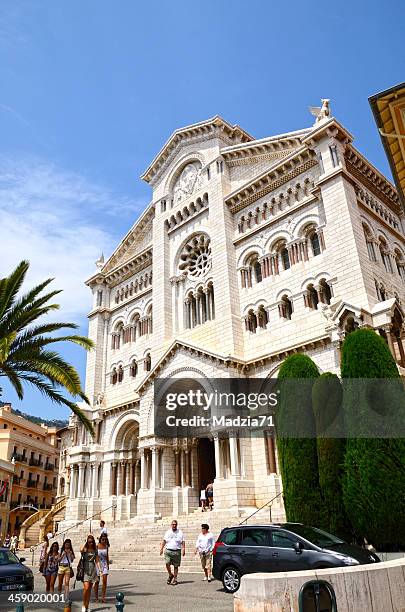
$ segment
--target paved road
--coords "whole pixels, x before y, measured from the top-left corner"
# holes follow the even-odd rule
[[[123,571],[111,570],[106,604],[97,604],[91,601],[90,612],[102,612],[115,611],[115,594],[121,590],[125,595],[125,604],[124,612],[191,612],[206,612],[210,610],[216,612],[233,612],[233,596],[225,593],[220,582],[214,581],[209,584],[202,581],[202,575],[188,573],[179,576],[179,583],[176,587],[166,585],[167,574],[158,572]],[[63,604],[45,604],[25,604],[25,612],[33,610],[37,612],[57,612],[63,610]],[[81,612],[81,583],[72,594],[72,612]],[[1,595],[0,612],[15,612],[17,605],[4,602],[4,594]],[[35,576],[36,592],[43,592],[44,579],[37,572]]]

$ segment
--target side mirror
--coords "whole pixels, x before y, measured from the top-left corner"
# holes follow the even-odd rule
[[[26,559],[24,557],[20,557],[22,558],[19,558],[20,563],[23,563]]]
[[[297,542],[294,543],[294,548],[297,554],[301,554],[303,547],[302,543],[297,541]]]

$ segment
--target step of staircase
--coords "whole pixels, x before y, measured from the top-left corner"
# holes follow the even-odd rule
[[[107,525],[110,544],[109,556],[112,561],[111,569],[128,569],[154,571],[161,571],[164,566],[164,559],[159,554],[161,542],[165,532],[170,526],[173,517],[163,517],[156,522],[148,521],[141,525],[128,521],[114,525]],[[189,572],[200,571],[199,559],[194,557],[194,550],[195,542],[200,531],[201,523],[208,523],[216,539],[223,528],[237,525],[249,517],[248,525],[268,524],[270,515],[268,509],[264,509],[251,516],[251,512],[233,513],[220,511],[204,512],[198,510],[190,514],[178,517],[179,528],[183,531],[186,547],[186,554],[182,561],[182,571]],[[71,529],[63,536],[72,539],[73,548],[78,560],[80,548],[84,543],[88,534],[88,523]],[[34,558],[33,567],[39,567],[40,546],[36,546],[34,552]],[[32,563],[32,552],[27,548],[24,552],[20,551],[20,555],[26,557],[28,563]],[[282,515],[278,518],[277,511],[273,509],[272,515],[273,523],[283,519]],[[55,538],[61,545],[62,537],[56,534]],[[96,537],[98,529],[94,529]]]

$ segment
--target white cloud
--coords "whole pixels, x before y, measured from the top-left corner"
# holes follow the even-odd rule
[[[82,176],[59,168],[45,161],[36,159],[15,160],[0,157],[0,277],[6,275],[21,259],[28,259],[31,265],[27,284],[31,285],[50,277],[56,278],[51,287],[64,289],[58,298],[61,308],[57,316],[61,320],[80,320],[90,308],[90,292],[83,282],[97,270],[94,263],[101,253],[110,254],[119,238],[114,231],[114,216],[119,212],[128,214],[129,227],[143,206],[125,197],[118,196],[105,186],[92,183]]]

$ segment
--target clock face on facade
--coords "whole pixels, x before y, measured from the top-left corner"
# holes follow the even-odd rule
[[[177,202],[188,196],[194,192],[199,186],[200,182],[200,170],[196,163],[190,163],[185,166],[180,175],[176,183],[174,190],[175,201]]]

